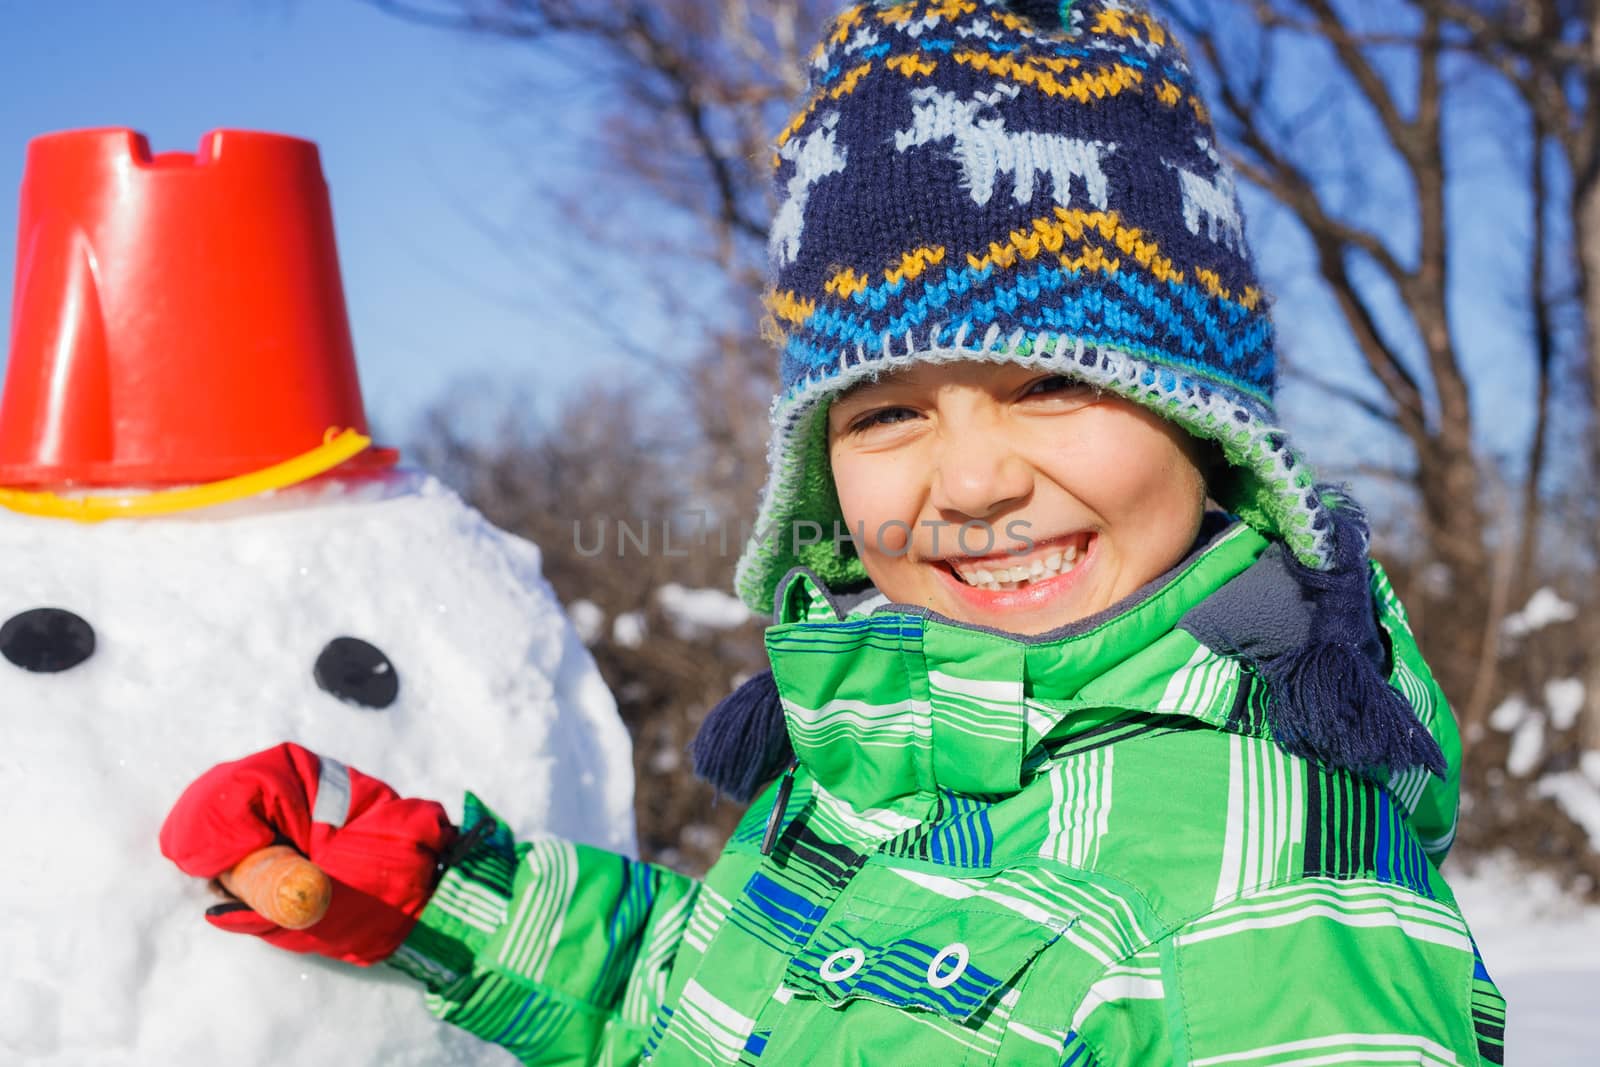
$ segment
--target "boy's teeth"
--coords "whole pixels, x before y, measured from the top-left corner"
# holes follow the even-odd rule
[[[968,585],[992,591],[1015,588],[1027,582],[1042,580],[1073,569],[1078,559],[1079,550],[1075,541],[1060,551],[1053,551],[1041,559],[1033,560],[1031,564],[992,569],[974,566],[952,561],[953,569]]]

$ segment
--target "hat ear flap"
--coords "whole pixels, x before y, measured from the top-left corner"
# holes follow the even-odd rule
[[[710,711],[689,748],[695,775],[738,801],[749,803],[766,783],[779,776],[794,757],[776,684],[771,670],[757,673]]]

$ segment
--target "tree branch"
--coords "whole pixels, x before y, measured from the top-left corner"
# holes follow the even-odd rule
[[[1254,129],[1245,129],[1243,139],[1244,144],[1264,162],[1264,167],[1239,153],[1229,153],[1229,160],[1241,176],[1268,193],[1293,212],[1316,240],[1325,239],[1342,248],[1354,248],[1368,255],[1396,287],[1405,290],[1415,276],[1402,265],[1378,235],[1334,217],[1327,212],[1312,182],[1301,170],[1282,156]]]
[[[648,33],[648,27],[639,24],[637,31],[647,43],[650,56],[656,68],[673,85],[675,108],[686,122],[702,160],[708,168],[717,192],[720,221],[727,227],[757,241],[765,240],[767,227],[765,219],[752,219],[744,213],[740,203],[739,190],[729,159],[720,149],[710,131],[706,111],[696,87],[697,81],[694,73],[688,69],[680,56],[674,54]]]
[[[1214,32],[1208,29],[1199,32],[1195,39],[1213,69],[1219,71],[1221,101],[1230,118],[1237,127],[1239,141],[1260,161],[1260,165],[1237,153],[1230,153],[1231,162],[1244,177],[1272,195],[1297,215],[1314,234],[1327,235],[1342,244],[1357,247],[1373,259],[1397,287],[1404,288],[1412,275],[1395,257],[1382,238],[1376,234],[1333,217],[1327,212],[1310,178],[1269,141],[1262,128],[1263,113],[1248,100],[1220,72],[1227,69],[1222,64]]]
[[[1314,14],[1320,35],[1332,45],[1346,71],[1377,114],[1381,124],[1396,149],[1410,162],[1416,163],[1425,146],[1418,144],[1418,126],[1404,117],[1396,103],[1387,83],[1371,64],[1361,49],[1349,40],[1344,22],[1328,0],[1303,0]],[[1272,11],[1265,0],[1255,0],[1258,11]]]
[[[1322,392],[1353,406],[1382,424],[1393,425],[1398,421],[1397,412],[1347,385],[1322,376],[1297,365],[1284,363],[1284,372],[1287,377],[1302,381]]]

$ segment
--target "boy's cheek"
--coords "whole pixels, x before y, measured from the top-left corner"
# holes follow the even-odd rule
[[[917,515],[910,475],[903,472],[897,476],[891,471],[880,473],[867,464],[847,461],[844,470],[835,472],[835,485],[846,529],[858,540],[857,551],[865,559],[868,555],[904,554],[911,543],[911,534]]]

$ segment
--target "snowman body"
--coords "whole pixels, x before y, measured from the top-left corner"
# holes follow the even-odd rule
[[[437,798],[459,819],[462,791],[475,791],[521,835],[544,831],[628,853],[633,849],[631,746],[610,694],[543,576],[538,547],[498,530],[437,481],[402,472],[349,484],[332,483],[170,518],[86,524],[0,513],[0,623],[38,608],[70,611],[93,628],[94,653],[71,669],[39,674],[0,659],[0,836],[8,853],[0,886],[0,937],[9,957],[0,974],[0,1062],[145,1066],[156,1063],[445,1065],[511,1063],[510,1056],[430,1018],[416,984],[381,966],[364,969],[291,954],[210,928],[200,917],[213,891],[180,873],[157,851],[158,826],[185,785],[213,764],[290,740],[379,777],[405,795]],[[379,671],[399,680],[390,704],[372,707],[330,667],[329,645],[351,637],[382,655]]]

